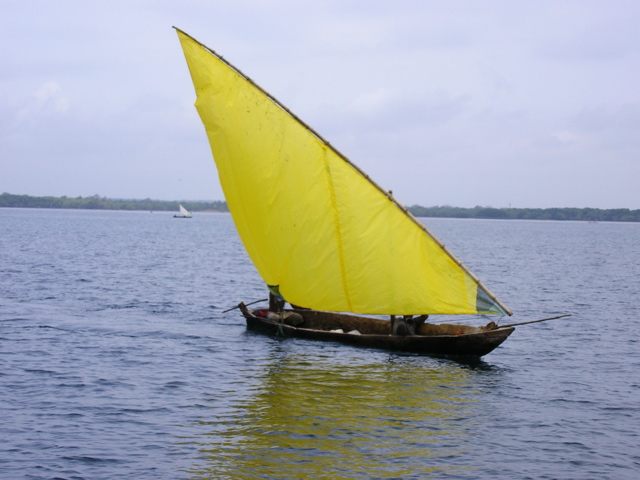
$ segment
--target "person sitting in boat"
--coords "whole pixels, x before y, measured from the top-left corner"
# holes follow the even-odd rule
[[[269,309],[270,311],[278,313],[283,311],[286,301],[282,295],[279,291],[279,285],[268,285],[269,295]]]
[[[414,335],[418,334],[419,329],[425,322],[429,315],[422,315],[415,317],[412,315],[406,315],[401,318],[397,318],[394,314],[391,316],[392,334],[401,336]]]
[[[269,310],[272,312],[278,313],[282,311],[284,309],[285,303],[284,299],[282,299],[276,296],[271,293],[269,293]]]
[[[279,286],[269,286],[269,310],[266,316],[275,321],[281,321],[286,324],[292,326],[300,326],[304,321],[303,317],[298,313],[289,311],[285,312],[284,309],[286,301],[280,293],[278,287]]]

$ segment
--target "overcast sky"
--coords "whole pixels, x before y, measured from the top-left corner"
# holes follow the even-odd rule
[[[546,208],[553,207],[640,208],[640,1],[348,1],[208,0],[127,1],[0,0],[0,193],[176,200],[223,200],[223,196],[202,124],[193,105],[195,94],[173,24],[221,54],[276,97],[404,204]]]

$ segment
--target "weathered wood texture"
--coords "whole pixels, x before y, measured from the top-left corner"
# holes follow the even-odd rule
[[[276,315],[260,316],[259,310],[250,311],[241,303],[240,309],[247,322],[247,328],[272,334],[324,341],[340,342],[357,346],[432,355],[481,357],[491,352],[508,338],[515,329],[514,327],[478,327],[454,324],[425,324],[420,327],[418,335],[391,335],[391,325],[389,321],[346,314],[308,310],[294,310],[303,318],[303,322],[297,326],[288,325]],[[359,333],[348,333],[356,330]],[[336,332],[330,330],[343,330]]]

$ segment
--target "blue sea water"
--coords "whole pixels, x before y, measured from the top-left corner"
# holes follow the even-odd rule
[[[226,214],[195,214],[192,219],[175,219],[168,213],[0,209],[0,477],[8,479],[437,479],[640,479],[640,266],[640,224],[423,219],[429,228],[516,313],[502,324],[570,313],[572,317],[517,328],[508,341],[477,364],[300,340],[284,340],[248,333],[237,311],[222,313],[239,302],[264,298],[265,291]]]

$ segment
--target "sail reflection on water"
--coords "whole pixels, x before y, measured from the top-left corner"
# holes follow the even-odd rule
[[[406,357],[391,357],[382,363],[340,364],[329,358],[302,355],[276,355],[259,378],[259,383],[250,396],[240,401],[234,414],[220,421],[218,417],[209,419],[210,433],[199,438],[208,463],[198,474],[206,478],[406,478],[416,474],[469,472],[473,466],[457,464],[455,458],[464,455],[473,418],[477,418],[477,392],[473,382],[474,371],[465,366],[451,362],[436,362],[425,365],[425,359]]]

